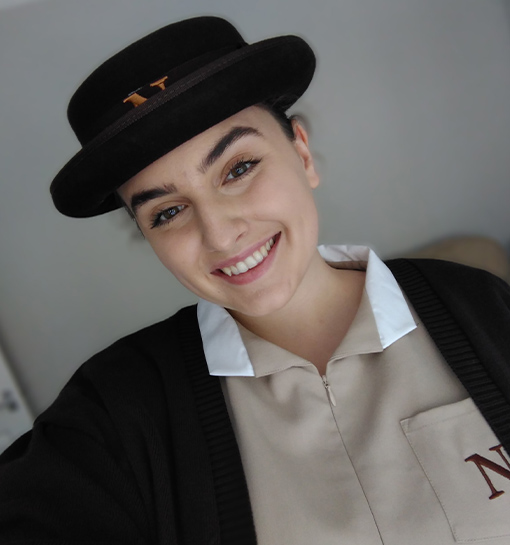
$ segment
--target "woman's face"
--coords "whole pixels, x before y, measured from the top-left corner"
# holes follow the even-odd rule
[[[308,147],[307,136],[302,126],[295,125],[296,138],[293,143],[286,137],[278,123],[269,112],[258,107],[250,107],[207,130],[164,156],[143,170],[119,189],[120,196],[133,212],[140,228],[161,261],[182,284],[200,297],[247,316],[263,316],[285,307],[293,297],[304,279],[316,254],[318,222],[312,191],[319,183]]]

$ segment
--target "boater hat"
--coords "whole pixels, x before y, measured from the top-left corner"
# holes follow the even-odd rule
[[[191,138],[247,107],[282,96],[287,96],[287,108],[308,88],[315,66],[315,57],[309,46],[300,37],[282,36],[248,45],[230,23],[217,17],[199,17],[169,25],[135,42],[105,62],[88,77],[72,97],[68,110],[68,119],[82,146],[81,150],[65,165],[52,182],[50,189],[55,206],[63,214],[74,217],[88,217],[103,214],[120,206],[113,193],[117,188],[154,161]]]

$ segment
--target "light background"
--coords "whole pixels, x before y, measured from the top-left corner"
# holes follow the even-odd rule
[[[111,54],[150,31],[178,19],[201,14],[222,15],[234,23],[249,42],[289,32],[306,38],[318,55],[318,70],[311,88],[294,110],[307,117],[322,183],[316,195],[322,216],[321,242],[369,244],[387,258],[447,236],[463,234],[489,235],[510,247],[510,0],[215,0],[164,1],[160,0],[57,0],[3,1],[0,5],[0,343],[35,414],[47,406],[80,363],[121,336],[163,318],[194,299],[170,277],[121,211],[90,220],[74,220],[59,215],[53,208],[47,188],[53,176],[79,148],[66,120],[65,109],[72,92],[88,73]]]

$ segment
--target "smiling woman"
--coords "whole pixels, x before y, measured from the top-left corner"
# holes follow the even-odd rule
[[[231,24],[220,18],[200,17],[168,25],[117,53],[89,76],[70,101],[69,119],[83,147],[56,176],[50,190],[60,212],[75,217],[95,216],[124,205],[166,269],[199,298],[199,304],[119,341],[83,364],[52,406],[38,418],[32,432],[14,443],[0,459],[0,539],[1,543],[194,544],[332,545],[339,543],[449,544],[480,539],[495,545],[510,543],[509,493],[486,494],[497,490],[487,471],[508,479],[505,450],[510,447],[510,289],[496,278],[472,269],[431,261],[398,261],[385,265],[369,248],[340,246],[318,247],[319,220],[313,193],[319,182],[305,127],[284,113],[309,86],[316,58],[301,37],[283,36],[248,45]]]
[[[118,190],[120,196],[129,206],[142,232],[162,262],[180,282],[202,298],[227,308],[240,321],[246,324],[257,316],[261,316],[268,329],[274,329],[273,320],[290,322],[290,317],[296,315],[295,302],[313,307],[307,299],[315,300],[320,286],[327,282],[335,283],[339,272],[326,265],[317,252],[318,220],[312,193],[318,182],[305,130],[295,121],[295,140],[290,141],[272,115],[265,109],[253,106],[233,115],[161,157],[122,185]],[[253,255],[266,245],[274,247],[265,259],[262,253]]]

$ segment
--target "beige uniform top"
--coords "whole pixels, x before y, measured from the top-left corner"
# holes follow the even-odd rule
[[[498,446],[499,442],[437,350],[416,315],[411,315],[405,300],[386,266],[371,252],[356,248],[340,250],[349,259],[368,258],[366,285],[358,313],[348,333],[328,362],[326,376],[321,378],[315,366],[237,326],[225,310],[208,303],[199,305],[199,320],[211,373],[225,376],[223,386],[246,474],[259,545],[401,544],[432,545],[482,541],[488,545],[510,544],[510,457]],[[330,261],[332,257],[330,248],[322,250]],[[215,342],[222,346],[221,353],[214,350]],[[509,492],[494,496],[491,486],[497,491]]]

